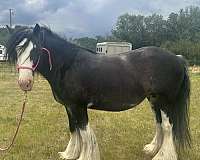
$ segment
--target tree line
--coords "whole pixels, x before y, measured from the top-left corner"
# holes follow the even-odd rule
[[[1,45],[5,45],[7,40],[8,40],[9,34],[8,35],[8,30],[6,28],[2,27],[1,29],[0,27],[0,43]]]

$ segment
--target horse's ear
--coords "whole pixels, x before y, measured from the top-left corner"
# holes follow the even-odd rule
[[[7,25],[6,24],[7,31],[8,29],[9,34],[12,34],[14,30],[15,29],[13,29]]]
[[[39,24],[36,24],[33,30],[33,34],[37,36],[38,34],[39,36],[40,28]]]

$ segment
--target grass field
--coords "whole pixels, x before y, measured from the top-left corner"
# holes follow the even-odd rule
[[[56,102],[53,98],[51,91],[47,82],[40,77],[36,76],[33,91],[28,94],[28,102],[20,132],[13,148],[9,153],[0,153],[0,160],[55,160],[59,159],[57,152],[62,151],[66,148],[69,138],[69,133],[68,122],[64,107]],[[90,123],[96,134],[98,140],[101,156],[101,160],[151,160],[142,151],[144,145],[152,140],[155,131],[154,128],[154,120],[148,103],[145,101],[136,108],[124,112],[116,113],[89,110]],[[16,74],[11,73],[9,74],[0,75],[0,145],[2,146],[8,143],[16,127],[23,100],[23,92],[18,87]],[[191,95],[190,122],[191,131],[193,142],[191,150],[179,157],[182,160],[200,160],[200,74],[192,74],[191,77],[192,91]]]

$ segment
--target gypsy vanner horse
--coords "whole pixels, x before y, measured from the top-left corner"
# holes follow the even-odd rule
[[[18,82],[21,89],[28,92],[32,89],[34,72],[39,72],[50,84],[55,100],[64,105],[68,115],[71,138],[65,151],[60,153],[61,158],[69,160],[99,160],[100,158],[98,146],[95,135],[88,122],[88,118],[87,109],[92,109],[117,112],[129,109],[137,105],[147,98],[155,114],[156,126],[156,132],[155,136],[150,144],[145,145],[144,151],[153,157],[153,160],[178,160],[177,148],[183,148],[190,145],[189,120],[188,112],[189,108],[190,84],[186,63],[184,59],[157,47],[146,47],[115,55],[99,55],[94,52],[76,45],[68,42],[57,35],[47,28],[37,24],[32,28],[25,27],[13,32],[7,44],[7,54],[10,62],[16,63],[19,74]]]

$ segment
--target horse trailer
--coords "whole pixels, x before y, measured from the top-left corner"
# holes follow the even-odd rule
[[[0,61],[6,61],[7,60],[6,51],[6,47],[2,45],[0,45]]]
[[[103,55],[110,54],[116,54],[130,51],[131,49],[132,51],[132,44],[127,42],[104,42],[100,43],[97,43],[96,48],[96,52],[99,54],[105,54]]]

